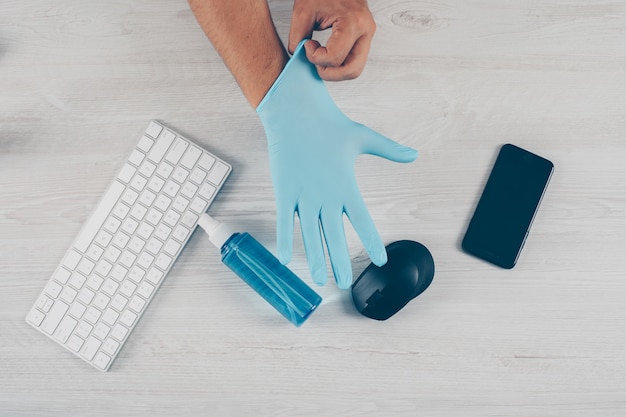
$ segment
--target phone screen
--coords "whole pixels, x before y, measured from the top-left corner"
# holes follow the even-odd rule
[[[467,252],[504,268],[514,268],[554,168],[550,161],[511,144],[507,144],[502,146],[464,237],[462,247]]]

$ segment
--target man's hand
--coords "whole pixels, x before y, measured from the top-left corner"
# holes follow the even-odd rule
[[[300,40],[311,38],[313,30],[324,30],[332,27],[332,33],[325,46],[321,46],[319,42],[311,40],[305,44],[306,56],[311,63],[315,64],[320,77],[327,81],[337,81],[357,78],[364,69],[376,26],[366,0],[295,0],[293,10],[288,46],[289,52],[293,53]]]

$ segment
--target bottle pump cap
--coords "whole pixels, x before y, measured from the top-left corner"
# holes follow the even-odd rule
[[[200,216],[198,221],[198,225],[202,227],[209,236],[209,239],[213,245],[220,249],[224,244],[233,234],[232,230],[226,225],[214,219],[206,213],[205,213]]]

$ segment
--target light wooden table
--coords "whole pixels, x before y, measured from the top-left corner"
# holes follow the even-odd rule
[[[409,238],[429,246],[438,267],[432,286],[391,320],[379,323],[360,316],[352,306],[349,293],[331,284],[317,289],[326,301],[303,327],[296,330],[220,263],[218,253],[199,232],[194,235],[108,374],[99,373],[25,324],[24,317],[84,221],[150,119],[161,120],[233,163],[234,173],[210,211],[234,227],[249,232],[274,251],[275,211],[262,125],[200,29],[185,1],[3,1],[0,9],[0,416],[527,416],[626,416],[626,3],[576,1],[369,1],[378,26],[366,71],[358,80],[328,85],[338,105],[351,117],[421,152],[415,164],[402,165],[370,157],[359,158],[356,168],[361,191],[385,242]],[[500,144],[512,142],[553,160],[556,170],[517,268],[504,271],[465,255],[458,246]],[[278,31],[287,39],[291,1],[271,2]],[[347,232],[355,275],[369,263],[353,230]],[[297,233],[291,268],[310,283],[301,241]]]

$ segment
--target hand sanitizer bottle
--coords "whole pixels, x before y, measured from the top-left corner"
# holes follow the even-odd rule
[[[208,233],[210,241],[221,251],[222,261],[225,264],[287,319],[296,326],[300,326],[316,308],[321,303],[322,298],[276,258],[264,247],[248,233],[234,233],[224,224],[217,221],[205,213],[200,218],[198,224]]]

